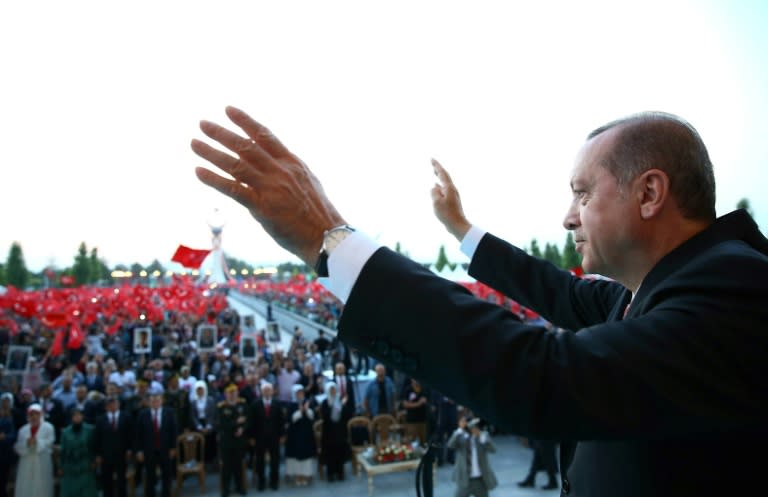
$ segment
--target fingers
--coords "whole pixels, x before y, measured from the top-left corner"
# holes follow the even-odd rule
[[[196,167],[195,172],[199,180],[205,184],[232,198],[249,209],[253,210],[257,208],[256,195],[255,191],[244,186],[240,182],[226,178],[220,176],[207,169],[200,167]]]
[[[433,202],[435,202],[445,197],[443,190],[443,186],[442,188],[439,184],[435,184],[431,190],[431,197]]]
[[[251,166],[246,162],[214,148],[204,142],[194,139],[191,141],[191,149],[199,156],[207,160],[232,176],[239,181],[254,187],[261,182],[261,171]]]
[[[243,111],[229,105],[226,109],[227,116],[247,134],[250,138],[256,142],[268,153],[274,158],[292,156],[290,152],[269,129],[256,121]]]
[[[446,186],[453,185],[452,179],[448,173],[439,162],[435,159],[430,159],[435,173],[441,183]]]
[[[245,138],[235,133],[212,122],[204,120],[200,122],[200,129],[209,137],[240,156],[241,159],[245,159],[251,166],[260,169],[265,169],[274,167],[274,162],[272,157],[257,143],[250,139]]]

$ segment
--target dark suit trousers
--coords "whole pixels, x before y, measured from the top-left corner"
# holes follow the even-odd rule
[[[126,464],[124,460],[119,460],[116,462],[102,462],[101,469],[101,486],[105,497],[126,497]]]
[[[245,451],[243,448],[227,448],[221,450],[222,466],[221,476],[222,482],[222,495],[225,496],[229,495],[230,486],[232,477],[234,477],[235,483],[235,487],[239,493],[244,494],[245,492],[243,474],[243,462]]]
[[[170,497],[172,469],[172,462],[168,455],[168,451],[153,450],[145,454],[146,481],[147,497],[155,497],[155,488],[157,480],[157,470],[159,467],[161,474],[162,486],[161,497]]]
[[[270,487],[276,489],[279,483],[279,466],[280,460],[279,441],[264,446],[256,446],[256,469],[258,481],[258,489],[263,490],[266,484],[265,479],[265,456],[268,451],[270,458]]]

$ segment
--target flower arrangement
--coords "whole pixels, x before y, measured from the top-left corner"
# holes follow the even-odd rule
[[[412,446],[405,444],[400,444],[394,443],[379,447],[374,454],[374,461],[378,463],[387,463],[403,461],[414,459],[418,457]]]

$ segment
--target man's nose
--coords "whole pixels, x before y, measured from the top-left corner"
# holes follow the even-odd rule
[[[571,204],[571,205],[566,213],[565,217],[563,221],[563,225],[565,229],[571,231],[577,228],[580,224],[579,216],[577,207],[575,202]]]

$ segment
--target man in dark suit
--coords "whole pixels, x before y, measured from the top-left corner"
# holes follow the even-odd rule
[[[277,490],[279,486],[280,445],[283,440],[285,425],[282,405],[273,396],[273,388],[271,384],[264,382],[261,389],[262,397],[254,402],[251,406],[250,414],[251,442],[255,449],[255,461],[258,490],[262,491],[266,488],[265,469],[265,457],[269,452],[270,460],[269,483],[272,490]]]
[[[126,462],[131,458],[133,445],[132,438],[133,433],[130,416],[120,410],[120,399],[115,396],[105,399],[106,412],[96,420],[94,441],[97,463],[101,469],[101,486],[105,497],[113,497],[117,488],[116,497],[126,497]]]
[[[42,408],[44,420],[50,423],[54,428],[55,432],[56,442],[58,443],[60,439],[61,430],[65,427],[68,422],[67,413],[62,402],[54,397],[51,384],[46,382],[41,384],[38,390],[38,402]]]
[[[343,362],[336,362],[334,369],[334,376],[333,380],[339,387],[339,394],[342,399],[346,397],[349,404],[355,408],[357,407],[356,398],[353,380],[347,373],[347,369]]]
[[[163,395],[158,391],[153,391],[150,395],[150,407],[142,411],[139,415],[135,429],[135,449],[137,461],[143,462],[146,472],[146,497],[154,497],[157,477],[157,468],[161,470],[162,488],[162,497],[170,497],[171,478],[175,456],[178,431],[175,414],[172,409],[163,407]]]
[[[495,304],[475,298],[465,288],[442,279],[348,227],[309,170],[268,131],[240,110],[228,108],[226,113],[250,138],[243,138],[209,122],[201,122],[203,132],[237,154],[237,159],[195,140],[192,150],[235,177],[232,181],[199,167],[198,178],[241,202],[281,245],[315,267],[345,307],[339,326],[339,338],[420,379],[508,431],[535,439],[560,440],[562,494],[592,496],[745,495],[762,492],[762,458],[756,457],[768,443],[766,392],[768,388],[768,336],[763,329],[768,317],[768,244],[747,212],[738,211],[716,219],[714,176],[706,147],[691,125],[676,116],[658,113],[637,115],[605,125],[591,133],[579,154],[570,183],[574,196],[563,225],[573,233],[584,271],[611,279],[580,279],[472,226],[463,215],[458,194],[444,170],[434,162],[440,182],[432,191],[436,214],[471,256],[470,275],[537,312],[563,332],[521,323],[517,316]]]

